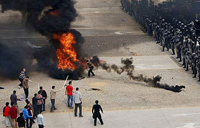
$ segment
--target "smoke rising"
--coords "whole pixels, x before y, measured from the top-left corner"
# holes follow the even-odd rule
[[[112,70],[117,73],[120,74],[124,72],[125,72],[130,79],[131,80],[139,81],[147,83],[153,87],[160,88],[168,90],[175,92],[181,92],[184,87],[185,89],[185,86],[181,85],[180,87],[179,85],[171,86],[167,84],[158,83],[161,81],[162,77],[158,75],[152,78],[149,78],[142,75],[143,74],[135,75],[133,73],[134,69],[133,60],[132,58],[121,59],[121,63],[124,65],[122,67],[118,67],[118,66],[114,64],[110,65],[106,63],[101,63],[98,57],[96,56],[92,58],[91,61],[96,66],[100,66],[100,67],[108,72],[111,72]]]
[[[51,38],[53,33],[59,33],[57,32],[63,33],[68,31],[70,27],[70,23],[74,20],[77,15],[76,11],[74,7],[74,4],[72,0],[25,0],[27,1],[21,0],[17,0],[19,1],[13,0],[0,0],[0,4],[1,4],[4,11],[8,10],[12,10],[21,12],[23,17],[23,20],[28,28],[32,28],[43,35],[48,37]]]
[[[79,66],[79,69],[73,71],[69,70],[61,70],[57,68],[57,61],[55,53],[56,49],[59,48],[59,42],[53,39],[53,34],[61,34],[69,32],[73,33],[75,38],[76,42],[75,48],[77,52],[77,59],[81,59],[83,55],[81,53],[81,45],[84,41],[83,37],[78,31],[70,29],[70,23],[75,20],[77,13],[75,9],[73,0],[17,0],[19,1],[13,0],[0,0],[0,3],[2,6],[3,11],[9,10],[18,11],[22,14],[22,18],[26,27],[30,30],[33,30],[47,37],[51,45],[52,46],[45,46],[40,49],[34,49],[33,55],[29,55],[36,59],[38,66],[38,71],[42,71],[48,73],[51,77],[59,79],[65,79],[67,75],[73,74],[72,78],[77,79],[77,77],[81,75],[83,71],[82,66]],[[10,64],[13,60],[16,63],[19,63],[19,67],[13,66],[13,69],[10,74],[3,70],[0,72],[5,72],[0,75],[8,77],[15,77],[19,74],[20,70],[24,67],[31,66],[26,64],[23,60],[27,58],[21,59],[17,56],[16,58],[15,55],[16,51],[10,49],[0,53],[0,56],[5,56],[6,52],[12,60],[5,61],[6,57],[1,58],[3,64],[0,65],[0,69],[4,69],[4,65]],[[18,62],[18,60],[21,61],[22,62]],[[15,75],[13,76],[13,74],[17,74]],[[25,54],[27,53],[22,53]]]
[[[58,79],[66,79],[66,76],[69,75],[69,79],[72,79],[77,80],[81,77],[84,72],[84,68],[82,64],[81,66],[80,63],[75,63],[75,65],[80,68],[76,68],[78,69],[71,71],[73,70],[66,70],[58,69],[57,66],[57,62],[56,53],[55,55],[56,50],[55,47],[60,44],[56,44],[54,40],[50,40],[50,43],[52,43],[52,45],[47,45],[40,49],[35,49],[34,56],[34,57],[37,61],[37,65],[39,73],[40,72],[45,72],[49,74],[49,76]],[[79,59],[83,61],[84,61],[82,57],[81,59],[81,45],[84,41],[83,37],[81,36],[80,32],[79,32],[75,30],[70,30],[70,32],[74,34],[75,39],[79,45],[76,45],[77,52],[77,56],[79,56]]]
[[[19,72],[25,67],[29,70],[31,69],[30,66],[32,63],[32,59],[30,54],[31,50],[30,48],[28,53],[24,54],[24,50],[25,51],[22,47],[21,49],[14,48],[5,44],[1,43],[1,40],[0,42],[0,74],[2,77],[14,79],[18,78]],[[26,51],[28,51],[28,50],[27,48]]]

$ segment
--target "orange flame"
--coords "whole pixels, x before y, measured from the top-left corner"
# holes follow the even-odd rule
[[[77,53],[76,53],[74,45],[76,44],[76,40],[75,42],[74,37],[72,33],[63,33],[62,35],[56,34],[53,35],[53,38],[59,40],[60,44],[60,48],[57,49],[56,52],[58,63],[57,65],[58,69],[69,69],[73,70],[77,68],[74,64],[75,62],[79,62],[79,60],[77,58]]]
[[[58,10],[54,10],[54,11],[49,12],[50,15],[57,16],[59,15],[59,11]]]

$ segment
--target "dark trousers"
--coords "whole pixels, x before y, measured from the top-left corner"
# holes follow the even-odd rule
[[[198,70],[198,74],[199,80],[200,82],[200,70]]]
[[[33,114],[33,115],[34,120],[37,116],[38,112],[37,105],[34,105],[33,108],[34,109]]]
[[[75,103],[75,108],[74,115],[77,116],[77,108],[79,108],[79,116],[82,116],[82,103]]]
[[[90,77],[90,73],[92,73],[93,77],[95,75],[92,70],[94,69],[89,69],[88,74],[89,78]]]
[[[172,52],[174,56],[175,54],[175,50],[173,45],[172,47]]]
[[[169,47],[168,43],[164,43],[163,48],[163,52],[166,46],[167,50],[168,51],[169,51]]]
[[[28,98],[29,92],[28,87],[26,90],[24,87],[25,98]]]
[[[37,105],[38,113],[42,112],[42,103],[41,105]]]
[[[42,111],[45,111],[45,99],[43,99],[44,103],[43,101],[42,107]]]
[[[39,128],[44,128],[44,126],[43,125],[39,125],[38,124]]]
[[[4,12],[4,5],[1,5],[2,10],[1,11],[3,14]]]
[[[19,86],[22,87],[23,85],[22,86],[23,79],[19,78],[20,83]]]
[[[183,57],[183,64],[182,64],[185,68],[185,57]]]
[[[94,126],[96,126],[97,118],[98,118],[101,124],[103,125],[103,121],[101,117],[102,116],[98,116],[96,117],[94,117]]]
[[[181,62],[182,61],[181,52],[179,50],[177,53],[177,58],[181,59],[179,61]]]
[[[26,120],[26,124],[27,128],[32,128],[33,120],[33,118],[27,118]]]
[[[196,66],[193,66],[192,68],[194,76],[194,78],[196,78],[197,72]]]
[[[187,62],[186,64],[186,71],[188,71],[188,68],[189,64]]]
[[[50,112],[52,112],[56,109],[55,106],[55,99],[51,99],[51,105],[52,103]]]

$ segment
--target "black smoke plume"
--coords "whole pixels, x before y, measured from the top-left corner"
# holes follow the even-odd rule
[[[185,89],[185,86],[181,85],[180,87],[179,85],[171,86],[167,84],[158,83],[161,81],[162,77],[158,75],[152,78],[149,78],[142,75],[143,74],[135,75],[133,73],[134,69],[133,60],[132,58],[121,59],[121,63],[124,65],[122,67],[118,67],[118,66],[114,64],[110,65],[105,62],[101,63],[98,57],[96,56],[92,58],[91,61],[95,66],[100,66],[100,67],[108,72],[111,72],[112,70],[119,74],[123,73],[124,72],[128,75],[131,80],[139,81],[147,83],[153,87],[160,88],[168,90],[175,92],[181,92],[184,87]]]
[[[21,68],[27,67],[28,70],[31,70],[30,66],[32,63],[32,56],[30,55],[31,49],[28,50],[23,48],[20,49],[15,47],[9,46],[5,44],[1,43],[1,39],[0,41],[0,75],[1,77],[14,79],[18,78],[19,72],[23,69]],[[25,55],[23,51],[30,51],[25,53]]]
[[[79,63],[75,63],[75,65],[80,68],[76,68],[78,69],[71,71],[73,70],[67,70],[69,69],[64,70],[60,69],[57,68],[57,62],[56,53],[55,55],[56,50],[55,47],[57,47],[55,41],[52,40],[51,43],[52,41],[53,45],[47,45],[40,49],[36,49],[33,55],[34,55],[34,58],[36,58],[38,67],[38,71],[45,72],[49,74],[49,76],[58,79],[66,79],[66,78],[69,74],[69,79],[72,79],[77,80],[81,78],[82,78],[82,74],[84,73],[84,69],[83,65]],[[81,35],[78,31],[74,30],[73,30],[68,31],[74,34],[75,39],[79,45],[76,45],[77,48],[75,48],[79,50],[77,50],[77,54],[79,57],[80,61],[84,61],[82,57],[81,59],[81,49],[80,44],[82,44],[84,40],[83,39]]]
[[[29,28],[29,29],[32,28],[43,35],[48,37],[51,38],[53,33],[61,33],[68,32],[70,28],[70,23],[74,20],[77,15],[76,11],[74,7],[74,4],[72,0],[16,0],[0,0],[0,4],[1,4],[4,11],[8,10],[12,10],[21,12],[23,17],[23,20],[25,23]]]
[[[57,68],[57,62],[55,54],[56,49],[59,48],[59,43],[58,41],[53,39],[53,34],[61,34],[70,32],[74,34],[76,42],[75,49],[76,47],[77,54],[77,58],[80,59],[82,58],[81,51],[81,45],[84,41],[83,37],[82,36],[78,31],[70,29],[70,23],[75,20],[75,18],[77,15],[75,8],[74,9],[74,4],[73,0],[16,0],[0,0],[0,4],[2,5],[2,10],[4,11],[8,10],[12,10],[21,12],[24,23],[29,30],[34,30],[47,37],[47,38],[52,46],[48,46],[43,47],[40,49],[35,49],[34,53],[34,57],[37,61],[39,69],[37,70],[47,72],[51,77],[59,79],[65,79],[66,75],[70,75],[70,78],[77,79],[83,73],[83,69],[82,66],[79,66],[79,69],[71,71],[72,70],[61,70]],[[14,73],[20,73],[15,71],[19,69],[17,67],[11,71]],[[25,63],[21,62],[19,62],[23,65]],[[22,66],[20,67],[20,71]]]

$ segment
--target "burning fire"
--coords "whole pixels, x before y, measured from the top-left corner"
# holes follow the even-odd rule
[[[76,42],[72,33],[68,32],[70,33],[63,33],[62,35],[58,34],[54,34],[53,37],[54,39],[59,40],[60,44],[60,46],[56,51],[56,52],[58,63],[57,65],[58,69],[69,69],[73,70],[77,68],[75,65],[76,62],[80,62],[79,61],[77,58],[77,54],[75,50],[75,46]]]
[[[54,11],[49,12],[50,15],[57,16],[59,15],[59,11],[58,10],[54,10]]]

